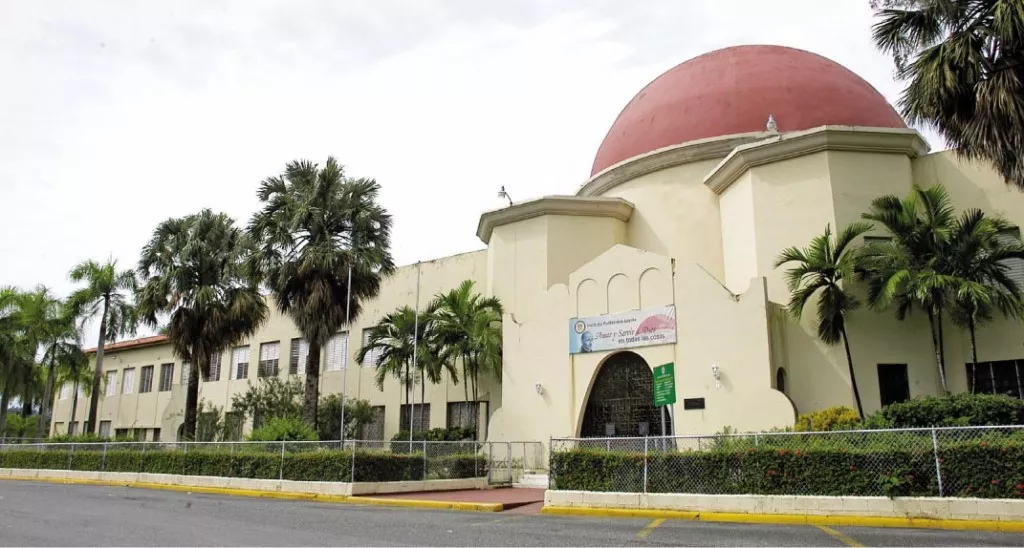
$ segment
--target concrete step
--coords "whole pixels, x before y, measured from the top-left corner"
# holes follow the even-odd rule
[[[548,486],[549,479],[547,474],[529,473],[524,473],[517,482],[513,484],[514,487],[533,488],[547,488]]]

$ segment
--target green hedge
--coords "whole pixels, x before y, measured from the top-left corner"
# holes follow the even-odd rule
[[[933,453],[905,446],[905,449],[863,450],[829,447],[805,449],[748,449],[740,451],[649,452],[648,457],[647,492],[660,493],[809,495],[832,496],[939,496]],[[999,498],[1021,498],[1024,487],[1024,443],[1014,439],[999,443],[974,441],[949,444],[939,450],[944,496]],[[552,453],[550,472],[554,489],[614,492],[642,492],[644,485],[644,454],[636,452],[619,452],[588,449]]]
[[[91,447],[87,449],[11,450],[0,451],[0,467],[7,468],[156,473],[204,476],[216,476],[261,479],[279,479],[310,481],[351,481],[352,451],[324,450],[286,451],[282,468],[280,451],[269,451],[181,450],[150,450],[145,452],[120,448],[103,451]],[[424,463],[423,453],[398,454],[376,451],[356,451],[355,480],[360,482],[413,481],[424,479]],[[450,455],[427,459],[427,479],[454,479],[486,476],[487,458],[480,455]]]
[[[958,393],[946,396],[925,396],[887,406],[881,409],[866,419],[864,426],[871,429],[892,428],[923,428],[935,426],[991,426],[1024,424],[1024,401],[1004,395]]]

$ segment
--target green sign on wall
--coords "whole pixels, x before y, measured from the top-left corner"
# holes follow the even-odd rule
[[[671,405],[676,403],[676,394],[674,378],[674,364],[670,362],[664,365],[658,366],[653,369],[653,386],[654,406],[660,406]]]

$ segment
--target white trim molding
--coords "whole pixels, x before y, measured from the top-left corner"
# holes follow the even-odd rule
[[[485,244],[489,243],[493,230],[497,227],[541,216],[554,215],[598,217],[609,217],[625,222],[630,218],[634,208],[633,204],[621,198],[607,198],[599,197],[589,198],[570,196],[546,196],[541,198],[526,201],[504,208],[483,213],[478,224],[477,235]]]
[[[720,194],[749,169],[758,166],[829,150],[874,153],[900,154],[913,158],[926,154],[930,147],[915,129],[872,128],[848,126],[821,126],[810,130],[781,134],[756,142],[738,145],[704,178],[704,184],[716,194]]]

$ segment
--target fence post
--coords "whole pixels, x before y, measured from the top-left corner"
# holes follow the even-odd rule
[[[351,459],[350,483],[355,483],[356,459],[357,440],[352,440],[353,445]]]
[[[547,468],[548,474],[548,489],[552,489],[553,483],[553,471],[551,465],[551,459],[554,447],[553,440],[555,439],[549,435],[548,456],[548,464]]]
[[[71,442],[69,453],[68,452],[67,470],[71,470],[73,451],[74,453],[74,448],[75,444]]]
[[[103,446],[103,450],[101,460],[101,471],[105,471],[105,465],[107,450],[108,443],[104,441]]]
[[[644,453],[643,486],[643,492],[646,494],[648,491],[648,439],[646,436],[644,439]]]
[[[425,437],[422,443],[423,443],[423,475],[422,480],[425,481],[427,480],[427,466],[428,468],[427,459],[427,441]]]
[[[488,480],[488,484],[491,484],[493,480],[493,442],[487,442],[488,451],[487,449],[488,467],[487,476]]]
[[[144,470],[144,461],[146,449],[146,443],[144,440],[142,443],[141,441],[142,447],[142,449],[140,459],[139,473],[142,473]]]
[[[285,456],[285,442],[282,440],[281,445],[280,461],[279,476],[279,480],[283,480],[283,471]]]
[[[759,434],[758,432],[754,432],[754,435],[755,447],[759,447]]]
[[[936,473],[940,498],[944,496],[944,492],[940,462],[940,458],[938,452],[938,448],[937,433],[935,428],[931,428],[931,433],[933,449],[933,455],[935,462]]]
[[[514,482],[513,481],[512,470],[512,446],[511,442],[507,442],[507,471],[510,483]]]

